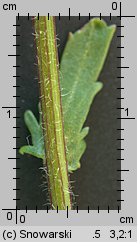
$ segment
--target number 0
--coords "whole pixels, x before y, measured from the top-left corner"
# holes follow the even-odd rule
[[[12,212],[8,212],[7,215],[7,220],[12,220]]]
[[[20,218],[20,223],[25,223],[25,215],[21,215]]]
[[[112,10],[117,10],[117,2],[112,2]]]

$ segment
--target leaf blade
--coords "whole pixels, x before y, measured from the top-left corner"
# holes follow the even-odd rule
[[[64,123],[65,135],[67,147],[67,154],[68,162],[70,167],[70,171],[74,170],[74,167],[80,167],[79,160],[81,157],[85,150],[85,143],[80,137],[83,125],[85,121],[91,105],[96,95],[102,88],[102,83],[96,82],[98,78],[104,64],[108,51],[115,30],[115,26],[108,27],[105,22],[98,19],[93,19],[88,23],[80,30],[70,35],[70,36],[62,56],[60,69],[62,78],[61,79],[61,86],[64,91],[65,89],[65,96],[63,90],[62,95],[62,103],[63,107]]]
[[[23,155],[24,153],[29,154],[34,156],[38,158],[44,159],[45,156],[44,151],[44,142],[43,138],[41,124],[41,120],[39,124],[36,118],[32,112],[33,111],[27,110],[26,110],[24,114],[24,120],[26,125],[28,129],[31,134],[32,141],[32,145],[29,145],[23,146],[19,149],[19,153]]]

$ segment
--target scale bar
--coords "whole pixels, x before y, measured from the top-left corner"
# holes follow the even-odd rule
[[[20,210],[18,207],[18,209],[14,208],[16,209],[1,209],[4,211],[11,211],[9,210],[13,211]]]
[[[8,157],[8,159],[21,159],[18,157]]]
[[[125,69],[124,68],[126,69],[130,67],[127,66],[119,66],[116,68],[123,69],[121,68]]]
[[[7,106],[1,108],[11,108],[9,109],[13,108],[17,109],[15,108],[21,108],[19,107],[9,107],[11,106],[7,107],[9,106],[5,107]]]
[[[128,170],[124,169],[120,169],[116,170],[121,172],[122,171],[130,171],[127,169]]]
[[[126,18],[134,18],[136,16],[134,15],[125,15],[121,16],[118,16],[116,17],[123,18],[125,17]]]
[[[21,55],[19,54],[11,54],[7,56],[13,57],[11,56],[17,56],[17,57]]]
[[[134,118],[123,118],[121,117],[116,119],[128,119],[126,120],[131,119],[136,119]]]

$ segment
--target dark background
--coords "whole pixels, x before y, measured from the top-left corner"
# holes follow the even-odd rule
[[[100,76],[99,81],[103,82],[104,87],[96,97],[90,111],[87,119],[85,125],[90,127],[90,131],[86,139],[87,147],[86,151],[81,160],[81,168],[76,171],[70,176],[70,180],[73,181],[72,188],[74,194],[73,198],[74,208],[77,206],[81,209],[87,209],[88,205],[92,209],[97,209],[99,207],[104,210],[110,207],[110,209],[117,209],[120,204],[119,200],[121,196],[120,192],[116,191],[121,188],[121,184],[116,180],[121,178],[121,174],[116,170],[121,168],[121,162],[117,159],[121,156],[120,151],[117,150],[121,145],[117,139],[121,137],[120,133],[117,129],[121,128],[121,122],[116,118],[120,116],[120,111],[116,107],[120,107],[121,101],[117,98],[121,96],[118,88],[122,86],[120,80],[116,77],[120,76],[120,69],[116,68],[120,65],[120,59],[116,58],[120,55],[120,49],[116,47],[120,45],[120,39],[116,36],[120,34],[120,28],[118,28],[113,39],[109,53],[103,69]],[[17,116],[22,117],[17,120],[17,126],[21,128],[17,128],[17,136],[21,138],[17,140],[17,147],[27,144],[26,137],[31,141],[30,135],[24,123],[23,116],[25,109],[31,109],[38,118],[38,103],[39,99],[37,66],[36,65],[36,58],[32,20],[25,17],[19,17],[21,18],[16,23],[21,25],[17,29],[17,34],[21,35],[17,39],[17,44],[21,45],[17,49],[17,54],[22,55],[17,58],[17,65],[21,65],[17,70],[17,75],[21,76],[17,80],[17,95],[21,96],[17,100],[17,106],[22,107],[17,110]],[[45,175],[41,169],[42,167],[42,160],[40,160],[28,155],[20,156],[17,150],[17,157],[22,158],[17,161],[17,167],[22,168],[17,171],[17,175],[20,179],[17,182],[17,188],[20,189],[17,193],[17,206],[21,209],[25,209],[26,204],[29,209],[35,209],[36,205],[40,209],[44,209],[48,205],[47,194],[47,187]],[[89,21],[88,17],[80,17],[82,18],[74,17],[69,18],[67,17],[61,17],[61,19],[56,18],[57,37],[59,38],[58,45],[59,43],[59,60],[61,56],[69,33],[77,30]],[[111,21],[109,17],[102,17],[109,25],[112,24],[120,25],[120,20],[116,17],[112,17]]]

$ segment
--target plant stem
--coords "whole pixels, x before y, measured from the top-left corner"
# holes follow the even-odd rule
[[[42,116],[42,124],[43,132],[45,147],[45,151],[48,174],[49,186],[52,208],[57,209],[63,210],[67,208],[71,210],[71,202],[69,189],[68,172],[68,167],[66,157],[66,149],[65,144],[63,122],[62,109],[60,89],[59,74],[59,67],[58,60],[56,43],[55,22],[54,17],[42,16],[38,18],[34,18],[34,24],[36,35],[36,43],[38,63],[39,78],[40,88],[40,96]]]

